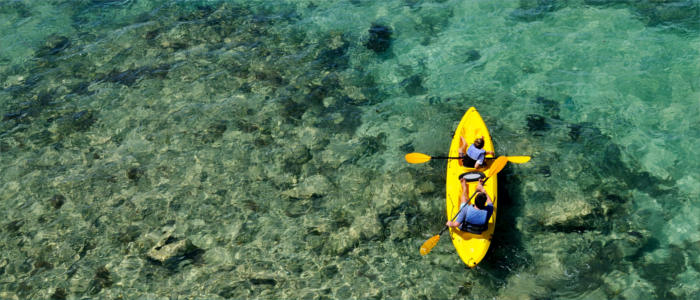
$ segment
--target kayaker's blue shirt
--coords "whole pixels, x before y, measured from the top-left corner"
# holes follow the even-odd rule
[[[467,156],[474,160],[480,165],[484,166],[485,152],[487,152],[483,149],[479,149],[473,144],[468,148],[467,152]]]
[[[482,211],[476,208],[469,204],[466,209],[462,209],[456,219],[456,222],[463,224],[465,221],[470,224],[477,225],[483,225],[487,223],[493,211],[493,204],[488,204]]]

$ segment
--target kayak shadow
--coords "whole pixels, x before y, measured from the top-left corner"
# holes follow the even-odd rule
[[[506,285],[508,279],[513,273],[523,269],[532,260],[524,246],[522,232],[515,227],[517,217],[522,215],[523,205],[516,199],[524,199],[519,189],[508,189],[509,186],[514,187],[520,186],[522,182],[507,167],[499,173],[498,202],[498,216],[496,222],[496,227],[490,248],[485,258],[473,271],[478,273],[476,277],[479,284],[495,291]],[[463,292],[469,292],[460,288],[459,295],[464,295]]]

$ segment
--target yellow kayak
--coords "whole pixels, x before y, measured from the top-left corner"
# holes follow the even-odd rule
[[[488,250],[495,227],[497,212],[497,178],[494,176],[485,183],[484,188],[493,201],[493,212],[488,222],[488,229],[478,235],[462,231],[457,228],[449,228],[450,236],[459,256],[465,264],[471,268],[475,267],[485,256]],[[491,137],[483,120],[475,108],[471,106],[462,118],[452,139],[448,157],[459,157],[459,149],[460,137],[461,135],[470,146],[477,137],[484,137],[484,150],[495,152]],[[460,204],[461,186],[458,176],[465,172],[473,171],[476,169],[463,167],[461,161],[457,159],[450,159],[447,163],[446,194],[446,211],[448,220],[452,220],[458,212]],[[470,182],[468,198],[476,189],[477,182]],[[483,168],[478,170],[488,175],[488,168]],[[487,167],[491,167],[491,163],[487,163]]]

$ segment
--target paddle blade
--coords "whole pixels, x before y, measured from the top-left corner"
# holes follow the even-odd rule
[[[423,256],[427,254],[435,247],[438,242],[440,238],[439,234],[432,237],[423,243],[420,249],[420,254]]]
[[[507,156],[508,162],[519,164],[525,163],[529,161],[530,161],[531,157],[529,156]]]
[[[489,172],[488,177],[491,177],[495,175],[499,172],[504,168],[508,161],[508,158],[504,156],[500,156],[494,161],[489,169]]]
[[[409,163],[415,164],[424,163],[430,160],[431,156],[421,153],[417,153],[413,152],[415,153],[409,153],[405,155],[405,160]]]

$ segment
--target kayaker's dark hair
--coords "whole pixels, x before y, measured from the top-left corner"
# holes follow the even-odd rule
[[[480,209],[484,209],[486,206],[486,202],[487,198],[485,193],[481,193],[480,191],[475,197],[475,205]]]
[[[476,138],[474,142],[475,147],[479,149],[483,148],[484,144],[484,139],[480,137],[478,138]]]

